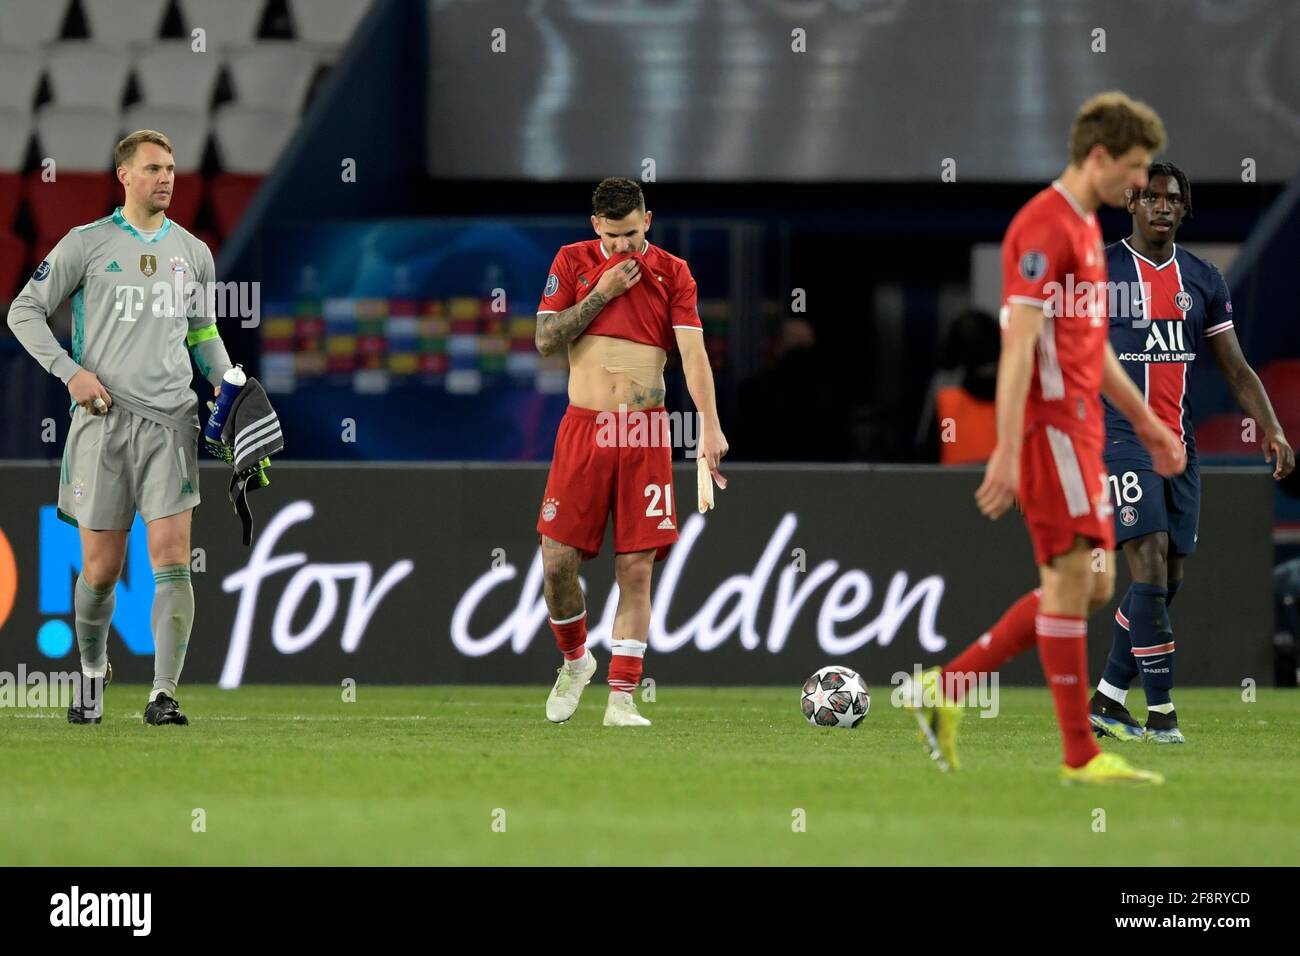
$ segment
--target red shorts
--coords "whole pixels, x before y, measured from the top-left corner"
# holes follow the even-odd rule
[[[662,560],[678,538],[676,501],[673,486],[671,435],[667,414],[662,407],[642,411],[602,412],[570,405],[560,424],[537,527],[539,534],[579,549],[586,561],[596,556],[603,542],[608,515],[613,512],[615,552],[624,553],[656,549],[656,561]]]
[[[1041,422],[1025,434],[1021,451],[1019,495],[1020,505],[1033,542],[1036,562],[1040,565],[1049,564],[1053,558],[1069,551],[1079,535],[1110,552],[1116,548],[1105,464],[1102,459],[1102,439],[1067,431]]]

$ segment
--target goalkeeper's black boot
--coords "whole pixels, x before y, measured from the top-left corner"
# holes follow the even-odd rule
[[[1124,706],[1097,690],[1089,702],[1089,720],[1096,737],[1101,738],[1107,737],[1126,742],[1140,740],[1144,737],[1143,728]]]
[[[174,724],[179,725],[188,725],[188,719],[178,706],[178,702],[165,693],[161,693],[147,705],[144,714],[144,720],[145,724],[160,725]]]
[[[73,696],[67,712],[67,721],[72,724],[98,724],[102,722],[104,707],[104,686],[111,681],[111,665],[103,678],[92,678],[79,671],[73,682]]]

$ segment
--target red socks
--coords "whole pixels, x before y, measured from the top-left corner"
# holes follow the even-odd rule
[[[1100,752],[1089,724],[1086,637],[1086,618],[1048,614],[1038,614],[1036,622],[1037,643],[1041,662],[1053,698],[1062,737],[1065,764],[1074,768],[1081,767]]]
[[[640,684],[646,643],[630,639],[614,639],[611,643],[611,657],[607,680],[612,690],[628,693],[633,693]],[[566,661],[576,661],[582,659],[586,653],[586,610],[576,617],[559,622],[548,619],[558,646]]]
[[[1019,598],[1004,614],[991,629],[970,645],[957,657],[943,668],[944,687],[952,686],[947,679],[948,674],[976,674],[996,671],[1004,663],[1035,645],[1035,620],[1039,605],[1040,589],[1036,589]]]
[[[580,660],[586,653],[586,609],[576,617],[559,622],[549,619],[550,626],[555,636],[557,644],[566,661]]]
[[[640,641],[629,639],[613,639],[611,643],[611,658],[607,679],[611,690],[629,693],[634,692],[641,680],[644,653],[647,645]]]
[[[993,627],[943,668],[943,687],[964,686],[961,682],[950,680],[949,675],[971,675],[995,671],[1006,662],[1037,644],[1042,665],[1052,695],[1063,742],[1065,763],[1072,767],[1082,766],[1099,752],[1088,718],[1088,692],[1085,618],[1038,613],[1041,589],[1036,589],[1023,596],[1009,608]]]

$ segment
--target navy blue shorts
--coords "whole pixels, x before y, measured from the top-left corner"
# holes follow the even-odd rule
[[[1113,514],[1117,544],[1142,536],[1163,531],[1169,535],[1171,554],[1188,555],[1195,551],[1198,536],[1200,493],[1199,470],[1196,461],[1189,461],[1183,474],[1166,479],[1152,469],[1149,462],[1106,461],[1109,474],[1108,484],[1114,510]]]

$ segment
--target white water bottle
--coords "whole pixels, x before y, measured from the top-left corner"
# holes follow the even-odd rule
[[[205,428],[205,436],[211,441],[219,443],[230,409],[246,383],[247,378],[240,365],[236,365],[227,371],[223,377],[221,390]]]

